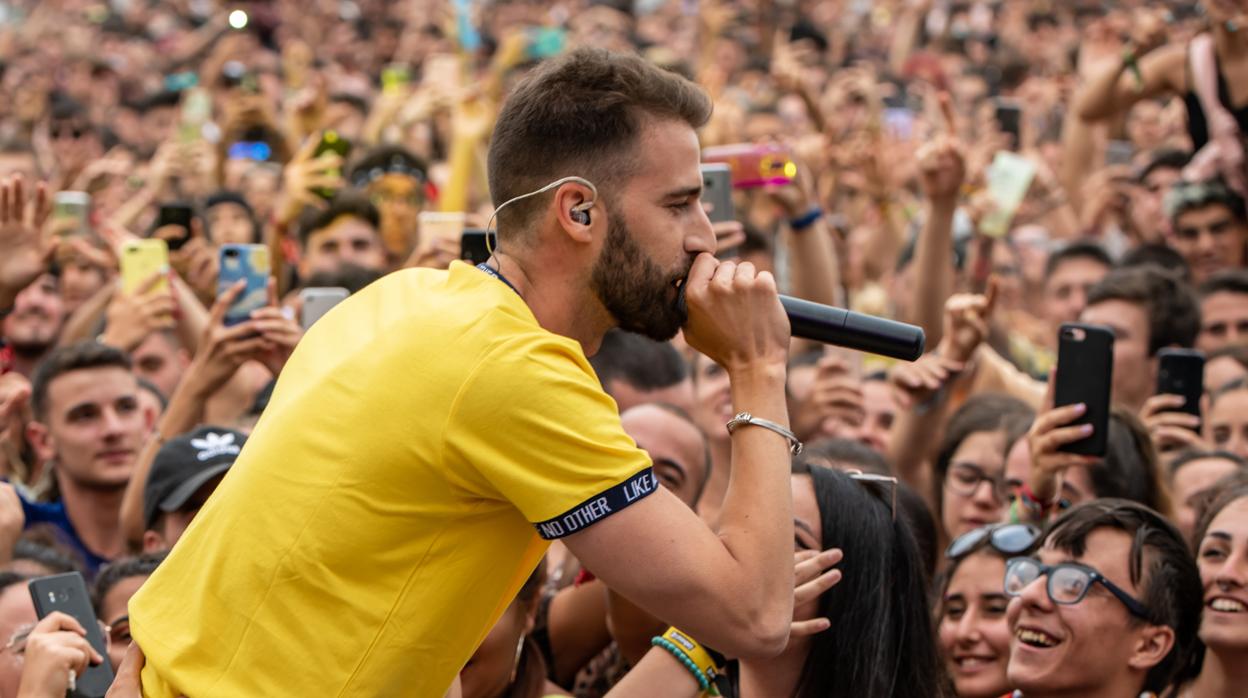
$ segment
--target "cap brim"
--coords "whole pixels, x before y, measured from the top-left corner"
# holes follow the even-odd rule
[[[210,467],[198,473],[182,483],[159,503],[159,509],[167,513],[177,511],[205,484],[212,479],[226,472],[233,462],[227,462]]]

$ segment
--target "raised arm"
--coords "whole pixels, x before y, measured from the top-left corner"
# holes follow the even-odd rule
[[[1186,47],[1183,43],[1166,45],[1166,25],[1159,13],[1141,12],[1135,17],[1131,40],[1117,60],[1111,60],[1074,96],[1073,109],[1083,121],[1093,122],[1107,119],[1128,109],[1140,100],[1182,90]]]
[[[793,532],[789,441],[767,428],[749,425],[737,427],[732,436],[732,470],[717,535],[690,509],[665,489],[565,539],[570,550],[604,583],[655,616],[682,629],[726,653],[737,656],[774,656],[787,642],[793,604],[792,536]],[[733,408],[788,427],[784,385],[789,330],[770,274],[756,274],[751,264],[719,263],[704,253],[695,263],[686,286],[690,317],[684,333],[690,344],[724,367],[730,375]]]

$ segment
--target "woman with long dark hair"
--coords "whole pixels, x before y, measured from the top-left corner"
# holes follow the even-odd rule
[[[738,698],[828,698],[930,698],[948,694],[934,639],[927,601],[927,581],[921,557],[904,515],[897,514],[896,482],[880,476],[845,473],[817,466],[797,465],[793,475],[795,547],[801,560],[815,551],[842,550],[846,564],[841,580],[827,592],[810,599],[800,586],[795,600],[794,629],[787,649],[778,657],[758,661],[747,659],[728,665],[722,687]],[[681,654],[659,642],[609,694],[609,698],[698,696],[701,682]],[[812,576],[798,573],[798,583]],[[701,656],[695,648],[687,654]]]

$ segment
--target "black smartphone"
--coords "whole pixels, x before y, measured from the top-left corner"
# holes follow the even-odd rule
[[[1059,332],[1058,355],[1054,396],[1056,408],[1081,402],[1087,406],[1087,411],[1070,425],[1091,424],[1094,432],[1084,439],[1064,445],[1061,450],[1065,452],[1094,456],[1104,456],[1107,446],[1112,380],[1114,335],[1110,328],[1097,325],[1070,323],[1061,325]]]
[[[1184,405],[1178,410],[1199,417],[1201,416],[1200,400],[1203,393],[1205,357],[1201,351],[1190,349],[1164,348],[1158,352],[1158,361],[1157,394],[1169,394],[1184,396]]]
[[[703,179],[703,186],[702,199],[707,211],[708,218],[712,223],[732,221],[735,217],[734,205],[732,198],[732,188],[731,167],[724,163],[705,163],[700,166]]]
[[[461,235],[461,259],[474,265],[481,264],[487,261],[491,255],[491,250],[496,249],[496,233],[478,228],[465,228]]]
[[[156,227],[175,226],[183,229],[183,234],[177,237],[164,238],[170,251],[182,248],[189,241],[191,234],[191,224],[193,213],[191,205],[181,202],[172,202],[159,205]]]
[[[335,130],[325,130],[313,154],[314,159],[328,153],[337,153],[345,162],[352,149],[352,143]],[[333,189],[325,188],[312,189],[317,195],[327,200],[332,199],[336,193]],[[328,173],[341,175],[342,171],[339,167]]]
[[[95,614],[84,579],[79,572],[33,578],[28,585],[37,615],[41,620],[56,610],[74,618],[85,629],[87,642],[104,658],[100,665],[89,666],[82,675],[76,678],[76,688],[69,695],[85,698],[104,698],[113,680],[113,670],[109,662],[105,641]]]
[[[998,98],[995,103],[995,117],[1000,131],[1010,137],[1010,150],[1017,151],[1021,144],[1021,128],[1022,110],[1018,104],[1010,100]]]

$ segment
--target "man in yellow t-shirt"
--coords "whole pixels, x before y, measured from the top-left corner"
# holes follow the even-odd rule
[[[714,237],[700,202],[699,149],[695,131],[709,117],[709,100],[695,85],[634,58],[583,49],[545,64],[516,88],[500,113],[490,151],[491,191],[500,203],[499,248],[489,265],[398,271],[330,311],[303,339],[280,376],[270,404],[232,469],[166,560],[130,603],[132,634],[146,656],[141,692],[151,696],[441,696],[556,537],[616,592],[721,650],[740,656],[772,655],[786,644],[793,596],[790,485],[783,376],[789,331],[771,275],[712,257]],[[751,412],[734,431],[733,473],[718,535],[654,479],[648,458],[623,431],[613,402],[602,390],[586,359],[614,325],[666,340],[684,325],[687,341],[727,369],[737,410]],[[137,694],[137,652],[119,672],[118,694]]]

